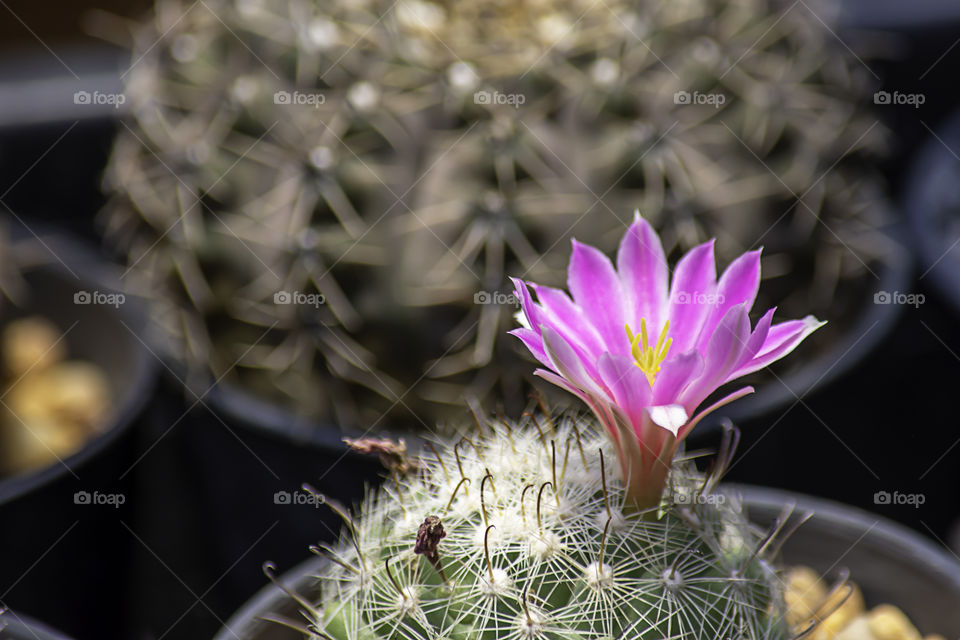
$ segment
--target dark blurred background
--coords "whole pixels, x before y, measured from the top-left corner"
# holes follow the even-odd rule
[[[787,408],[743,426],[743,444],[728,477],[733,480],[801,491],[855,505],[898,521],[960,551],[960,418],[954,405],[960,380],[960,310],[943,287],[931,281],[930,259],[917,251],[909,293],[922,294],[923,304],[905,307],[888,336],[848,374]],[[36,94],[66,95],[82,82],[116,86],[128,55],[91,34],[104,22],[102,11],[118,16],[139,16],[150,3],[101,0],[42,3],[0,0],[0,214],[31,230],[66,230],[99,252],[95,216],[102,203],[98,184],[122,111],[72,110],[61,101],[48,109],[31,108]],[[170,474],[185,452],[160,447],[150,452],[137,483],[172,482],[166,503],[139,504],[117,517],[116,529],[124,547],[106,551],[99,562],[122,564],[122,571],[107,573],[125,583],[103,592],[122,593],[124,600],[106,604],[130,629],[129,638],[208,638],[250,593],[234,588],[229,563],[224,574],[206,561],[220,552],[191,522],[199,517],[191,497],[196,480],[185,472]],[[960,2],[878,3],[845,3],[840,35],[851,50],[866,58],[884,90],[924,94],[924,104],[885,107],[876,111],[893,132],[894,150],[883,169],[902,221],[902,239],[916,249],[916,239],[907,223],[908,181],[917,152],[932,141],[960,156],[960,147],[935,134],[960,107],[956,73],[960,67]],[[162,432],[179,418],[168,393],[157,393],[143,418]],[[273,530],[266,527],[262,538],[238,543],[251,558],[275,559],[276,550],[269,546]],[[874,495],[882,491],[923,494],[922,506],[878,504]],[[16,599],[17,585],[0,585],[1,599],[30,612],[30,606]],[[223,443],[188,455],[212,457]],[[287,550],[290,560],[307,555],[304,548]],[[243,577],[246,585],[265,580],[253,573]],[[224,472],[224,491],[230,491],[232,469]],[[43,565],[43,557],[26,559],[26,566]],[[165,532],[162,541],[150,532],[157,526]],[[142,452],[146,444],[135,440],[131,445]],[[4,549],[0,555],[17,554],[17,549]],[[693,444],[710,445],[706,436]],[[953,284],[960,289],[960,272]]]

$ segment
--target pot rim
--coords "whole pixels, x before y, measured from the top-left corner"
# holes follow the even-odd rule
[[[11,631],[17,634],[17,638],[24,640],[72,640],[69,636],[38,621],[28,615],[11,610],[6,610],[0,617],[0,631],[5,631],[4,638],[8,636]]]
[[[960,559],[947,548],[940,545],[927,536],[918,531],[884,516],[866,510],[829,499],[764,486],[734,483],[725,483],[720,486],[740,493],[749,514],[750,507],[768,509],[772,512],[780,512],[786,501],[794,501],[799,509],[813,512],[815,517],[828,522],[835,531],[858,532],[869,531],[870,540],[879,546],[896,547],[902,551],[902,557],[916,562],[948,583],[953,584],[960,594]]]

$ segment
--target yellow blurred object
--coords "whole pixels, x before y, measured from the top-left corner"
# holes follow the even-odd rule
[[[844,588],[829,593],[820,575],[809,567],[800,566],[789,569],[785,577],[786,588],[784,596],[787,607],[786,618],[796,633],[804,632],[812,620],[819,620],[817,627],[806,637],[810,640],[946,640],[941,635],[931,635],[922,637],[903,612],[895,606],[883,604],[868,611],[861,591],[853,582],[849,583],[852,590]]]
[[[6,418],[9,424],[5,425],[3,441],[3,470],[8,473],[19,473],[47,466],[67,457],[79,449],[86,440],[86,435],[77,430],[65,429],[60,423],[38,420],[18,422],[16,416],[7,412]]]
[[[820,607],[817,613],[823,620],[810,636],[810,640],[832,640],[855,619],[863,614],[867,609],[861,592],[858,586],[850,582],[850,589],[842,588],[832,592]]]
[[[66,346],[55,326],[45,319],[32,317],[12,322],[4,329],[0,343],[3,369],[9,376],[4,384],[5,405],[0,426],[0,466],[5,473],[18,473],[49,465],[74,453],[105,426],[105,418],[111,406],[111,393],[108,381],[99,367],[85,361],[65,361]]]
[[[0,340],[0,349],[2,349],[4,369],[14,380],[29,372],[42,370],[66,357],[66,343],[61,339],[63,334],[56,325],[42,318],[36,317],[29,317],[10,322],[3,330]]]
[[[860,616],[847,625],[841,632],[834,636],[834,640],[877,640],[870,629],[869,623],[866,616]]]
[[[868,621],[870,629],[876,640],[922,640],[922,636],[900,609],[891,605],[885,604],[875,607],[868,615]]]
[[[802,628],[814,615],[821,604],[827,596],[827,590],[819,575],[812,568],[800,566],[789,569],[786,578],[786,590],[784,595],[787,608],[787,622],[796,629]]]
[[[47,410],[53,417],[82,428],[88,432],[99,431],[110,404],[110,391],[108,382],[98,366],[82,361],[68,361],[51,368],[41,374],[47,386]]]

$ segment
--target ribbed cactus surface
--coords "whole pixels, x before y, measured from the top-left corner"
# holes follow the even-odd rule
[[[334,549],[318,550],[332,559],[320,579],[323,598],[309,606],[308,621],[318,638],[342,640],[497,640],[638,638],[643,639],[763,640],[792,637],[783,619],[782,583],[765,553],[766,541],[749,525],[734,496],[713,492],[688,461],[676,463],[661,508],[654,514],[623,510],[624,487],[609,463],[615,454],[605,438],[595,433],[587,420],[567,418],[556,421],[540,420],[539,429],[501,423],[489,426],[486,433],[435,446],[436,456],[425,456],[413,476],[397,478],[364,504],[360,517],[348,520],[342,542]]]

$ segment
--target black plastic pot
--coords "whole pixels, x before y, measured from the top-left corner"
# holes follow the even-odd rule
[[[0,58],[0,191],[6,209],[33,226],[39,221],[54,224],[93,243],[100,240],[94,232],[93,218],[104,202],[100,190],[101,173],[126,103],[118,106],[74,98],[88,94],[119,94],[123,88],[121,73],[129,64],[129,54],[118,48],[107,46],[65,46],[57,47],[57,57],[42,48],[34,55],[25,52]]]
[[[142,322],[130,297],[117,307],[95,303],[95,293],[107,294],[106,273],[97,260],[70,243],[45,236],[46,247],[62,261],[31,269],[25,274],[29,295],[24,310],[6,304],[0,317],[4,322],[19,315],[40,315],[54,322],[64,332],[70,357],[94,362],[105,373],[113,395],[113,405],[107,428],[77,452],[58,463],[40,470],[0,480],[0,559],[0,601],[15,610],[26,612],[82,638],[123,638],[128,560],[133,539],[123,523],[130,520],[135,496],[122,474],[134,461],[133,425],[139,420],[155,384],[155,361],[135,334]],[[109,499],[97,496],[124,496]],[[85,292],[89,297],[74,297]]]
[[[6,611],[0,618],[0,640],[72,640],[62,633],[32,619],[28,616],[11,611]]]
[[[834,575],[843,567],[849,569],[852,580],[860,586],[869,606],[887,602],[900,606],[923,634],[940,633],[950,638],[960,635],[960,559],[913,531],[872,514],[829,501],[777,490],[747,486],[731,486],[739,491],[752,521],[761,526],[771,526],[786,503],[794,503],[799,512],[810,511],[816,514],[783,546],[782,559],[785,566],[807,565],[829,577]],[[213,640],[299,640],[303,637],[296,632],[260,618],[271,615],[300,620],[298,605],[276,586],[268,585],[233,615]],[[279,579],[286,588],[309,599],[318,595],[316,575],[327,559],[316,557],[304,562]]]
[[[262,562],[269,557],[282,571],[297,565],[309,545],[335,540],[342,522],[329,507],[316,504],[300,485],[308,483],[321,493],[348,505],[360,501],[368,485],[378,484],[383,470],[378,461],[347,453],[341,439],[344,435],[338,427],[307,422],[247,395],[220,386],[192,391],[170,370],[152,412],[151,423],[140,444],[143,458],[136,471],[138,487],[148,508],[138,511],[134,529],[145,544],[138,552],[135,616],[143,627],[158,636],[169,630],[195,637],[212,634],[231,613],[263,585]],[[194,606],[202,593],[204,606]]]

